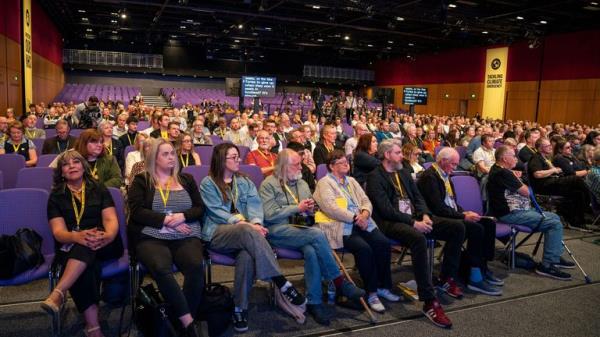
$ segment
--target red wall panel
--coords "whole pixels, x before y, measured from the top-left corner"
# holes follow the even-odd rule
[[[550,36],[545,41],[542,80],[558,80],[575,79],[600,78],[600,29],[593,31],[588,31]]]
[[[62,37],[54,24],[40,6],[37,1],[32,1],[32,16],[34,19],[32,25],[32,33],[33,39],[32,43],[33,51],[56,65],[62,66],[62,50],[63,48]]]

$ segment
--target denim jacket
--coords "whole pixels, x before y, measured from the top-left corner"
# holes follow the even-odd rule
[[[202,233],[202,240],[210,241],[217,225],[234,224],[241,220],[231,212],[232,201],[230,197],[227,202],[223,202],[222,195],[218,187],[210,176],[206,176],[202,181],[200,185],[200,192],[206,208]],[[236,175],[235,180],[238,192],[238,199],[236,205],[237,210],[243,215],[246,220],[252,223],[263,223],[263,207],[256,188],[254,184],[251,180],[244,176]]]

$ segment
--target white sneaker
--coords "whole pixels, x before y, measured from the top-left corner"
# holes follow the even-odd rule
[[[377,289],[377,294],[380,298],[381,297],[390,302],[398,302],[400,299],[400,297],[394,294],[388,289]]]
[[[377,296],[370,296],[368,300],[369,307],[374,311],[378,313],[383,313],[385,312],[385,308]]]

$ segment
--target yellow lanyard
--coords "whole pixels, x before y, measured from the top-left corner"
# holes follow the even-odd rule
[[[77,205],[73,191],[71,191],[71,195],[73,210],[75,214],[76,227],[75,231],[79,231],[80,224],[85,208],[85,181],[82,182],[81,195],[81,208],[78,208]]]
[[[238,190],[237,187],[235,175],[232,178],[232,202],[235,209],[239,211],[237,207]]]
[[[127,133],[127,135],[130,145],[135,145],[135,143],[137,138],[137,134],[136,132],[133,142],[131,139],[129,133]]]
[[[444,177],[441,171],[441,170],[437,164],[437,163],[432,164],[440,178],[443,180],[445,187],[447,193],[449,197],[454,198],[454,193],[451,186],[449,179]]]
[[[113,155],[113,150],[112,139],[111,142],[108,146],[105,146],[106,150],[108,151],[109,155]]]
[[[184,161],[182,153],[180,156],[180,159],[183,166],[184,167],[188,167],[189,163],[189,153],[187,153],[186,156],[186,160]]]
[[[91,173],[92,177],[97,180],[99,179],[97,173],[97,162],[98,161],[94,162],[93,169],[92,167]]]
[[[331,153],[334,149],[333,145],[331,148],[327,147],[324,143],[324,145],[328,153]]]
[[[298,197],[295,196],[290,189],[286,183],[284,183],[284,186],[287,191],[293,199],[296,204],[299,204],[299,194]]]
[[[554,168],[554,166],[551,161],[544,157],[543,157],[546,162],[549,166],[550,168]]]
[[[167,131],[161,131],[161,138],[166,139],[164,140],[168,140],[169,139]]]
[[[393,184],[399,192],[400,194],[401,199],[405,199],[404,193],[402,187],[399,176],[398,172],[395,172],[395,176],[397,184]]]
[[[341,188],[342,193],[346,195],[347,198],[351,201],[356,204],[359,204],[355,202],[352,196],[353,192],[351,187],[349,183],[347,183],[347,185],[338,182],[338,184]],[[337,183],[337,179],[333,179],[336,180]]]
[[[64,150],[62,150],[60,146],[60,142],[58,140],[57,142],[57,146],[59,154],[65,151],[68,147],[68,141],[67,139],[67,144]]]
[[[272,165],[270,166],[274,166],[274,161],[273,156],[269,151],[269,157],[268,157],[259,149],[257,150],[260,155]]]
[[[158,189],[165,209],[167,208],[168,199],[169,199],[170,190],[171,178],[169,177],[167,182],[166,185],[166,192],[163,192],[163,190],[159,183]]]
[[[22,143],[22,142],[18,144],[12,144],[12,145],[14,152],[14,153],[18,153],[20,147]]]
[[[32,134],[31,130],[25,129],[25,134],[28,139],[33,139],[35,135],[35,130]]]

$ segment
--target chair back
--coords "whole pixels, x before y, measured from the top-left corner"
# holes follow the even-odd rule
[[[18,228],[29,228],[34,230],[43,237],[42,247],[42,254],[47,255],[54,253],[54,239],[48,223],[47,212],[47,207],[49,195],[48,191],[36,188],[21,188],[17,189],[8,189],[0,191],[0,234],[14,235]]]
[[[344,123],[342,123],[342,129],[344,134],[345,134],[349,137],[353,137],[354,133],[354,130],[352,126],[348,124]]]
[[[257,188],[259,188],[261,184],[264,179],[264,176],[259,166],[253,165],[240,165],[240,171],[248,175],[251,181],[253,181]]]
[[[45,130],[46,134],[46,139],[49,139],[55,137],[57,133],[56,130],[57,129],[52,128],[54,129],[47,129]]]
[[[466,147],[462,146],[458,146],[454,149],[459,153],[460,159],[461,160],[463,160],[466,156]]]
[[[0,169],[3,173],[4,179],[4,188],[15,188],[17,180],[18,173],[21,169],[25,167],[25,158],[18,154],[5,154],[0,156]]]
[[[31,140],[35,146],[36,147],[35,149],[36,153],[38,156],[41,155],[42,148],[44,143],[45,139],[38,139],[40,138]]]
[[[3,188],[4,181],[3,178],[3,174],[1,170],[0,172],[0,190],[4,189]]]
[[[325,164],[320,164],[317,166],[316,173],[316,179],[319,180],[324,177],[327,173],[327,165]]]
[[[184,173],[191,174],[196,182],[196,183],[199,187],[203,178],[209,175],[210,166],[208,165],[191,165],[193,166],[188,166],[182,169],[182,173]]]
[[[71,129],[70,134],[72,136],[76,138],[78,138],[85,129]]]
[[[56,154],[45,154],[38,156],[37,167],[49,167],[51,163],[55,160],[58,155]]]
[[[43,189],[49,192],[51,191],[53,184],[53,179],[54,169],[49,167],[31,167],[29,168],[22,168],[18,173],[17,179],[16,188],[38,188]]]
[[[434,156],[436,159],[439,152],[440,152],[443,147],[444,149],[444,146],[440,145],[439,145],[435,147],[434,150]]]
[[[434,162],[426,162],[422,164],[422,166],[425,170],[431,167],[433,163]]]
[[[127,247],[127,218],[125,214],[125,204],[123,195],[120,189],[112,187],[109,187],[108,189],[114,202],[119,226],[119,230],[121,237],[123,241],[124,247]]]
[[[139,131],[145,130],[146,129],[150,127],[150,122],[148,121],[139,121],[137,126]]]
[[[214,146],[218,145],[219,144],[223,143],[223,140],[217,135],[210,135],[211,140]]]
[[[135,147],[132,145],[128,145],[124,150],[123,158],[125,158],[126,159],[128,154],[133,151],[135,151]]]
[[[456,195],[456,203],[466,211],[471,211],[483,216],[483,200],[482,202],[480,187],[477,179],[471,176],[453,176],[450,178],[453,183]]]
[[[209,166],[211,162],[214,146],[210,145],[198,145],[200,146],[195,146],[194,150],[199,156],[202,164],[205,165]],[[246,158],[242,158],[242,162],[244,159]]]
[[[239,150],[239,153],[241,161],[241,162],[245,162],[246,157],[249,152],[250,152],[250,148],[246,146],[238,145],[237,146]]]

